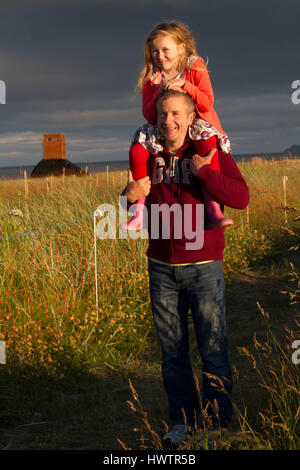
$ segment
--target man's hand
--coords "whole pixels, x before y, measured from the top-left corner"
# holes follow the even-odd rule
[[[195,176],[199,176],[198,175],[201,169],[204,165],[210,164],[213,156],[217,150],[218,149],[212,149],[207,155],[203,157],[197,154],[194,154],[190,162],[190,169]]]
[[[136,201],[145,197],[150,193],[151,183],[149,176],[147,176],[141,179],[134,181],[130,170],[128,170],[128,184],[124,194],[127,198],[130,203],[135,203]]]

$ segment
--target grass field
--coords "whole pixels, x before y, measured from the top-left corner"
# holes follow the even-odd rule
[[[0,365],[0,446],[4,449],[81,449],[159,448],[167,417],[167,405],[160,374],[160,350],[157,344],[150,310],[145,252],[147,240],[97,240],[97,267],[99,306],[96,310],[93,215],[100,203],[118,204],[118,197],[126,182],[126,174],[119,172],[106,175],[28,180],[28,188],[22,180],[0,182],[0,259],[2,274],[0,282],[0,339],[6,342],[8,364]],[[239,163],[239,167],[249,184],[251,201],[247,210],[241,211],[226,209],[226,215],[234,219],[234,226],[226,230],[226,249],[224,253],[224,272],[227,283],[227,312],[230,353],[235,372],[234,405],[236,413],[230,430],[221,436],[221,446],[228,449],[243,448],[300,449],[299,365],[293,364],[291,345],[295,339],[300,339],[298,311],[299,291],[299,222],[300,160],[288,160]],[[201,383],[201,363],[197,357],[195,340],[192,336],[191,351],[196,375]],[[283,176],[289,177],[286,183],[286,202],[283,189]]]

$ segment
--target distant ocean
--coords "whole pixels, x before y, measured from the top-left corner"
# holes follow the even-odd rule
[[[107,172],[107,165],[109,171],[120,171],[128,169],[128,160],[123,161],[97,162],[82,163],[72,162],[84,170],[87,168],[88,173]],[[4,167],[0,167],[0,180],[19,179],[24,177],[24,172],[26,169],[27,177],[30,177],[32,171],[36,165],[30,165],[28,166],[24,165],[22,166]]]
[[[88,173],[107,172],[107,166],[109,171],[122,171],[128,169],[128,160],[122,161],[87,162],[82,163],[72,162],[74,163],[85,171],[87,166]],[[30,177],[32,171],[36,165],[31,165],[27,166],[23,165],[25,166],[0,167],[0,180],[18,179],[23,178],[25,169],[27,172],[27,177]],[[235,161],[238,162],[246,161],[250,160],[253,156],[257,156],[261,157],[265,159],[271,159],[275,158],[277,159],[286,158],[287,153],[277,153],[273,152],[275,153],[253,154],[233,155]],[[289,153],[289,158],[300,158],[300,153],[293,155]]]

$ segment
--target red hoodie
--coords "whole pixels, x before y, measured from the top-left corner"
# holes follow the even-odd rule
[[[187,249],[187,243],[193,243],[193,239],[185,237],[184,227],[184,215],[182,219],[182,236],[178,240],[178,233],[174,233],[179,229],[174,218],[174,213],[170,210],[170,238],[162,239],[162,230],[160,226],[159,239],[155,239],[151,233],[151,205],[155,204],[160,205],[164,203],[170,207],[174,204],[180,205],[184,214],[183,206],[187,204],[192,205],[192,213],[187,213],[187,221],[194,232],[200,219],[196,217],[196,207],[204,203],[201,189],[202,185],[221,206],[222,210],[224,205],[238,209],[244,209],[248,205],[249,199],[248,187],[235,162],[230,154],[225,154],[217,147],[220,166],[220,173],[211,169],[209,165],[202,166],[198,177],[194,176],[189,167],[190,160],[196,152],[193,143],[189,140],[175,155],[165,150],[155,155],[151,155],[148,161],[148,174],[151,180],[151,190],[146,200],[148,215],[149,247],[146,255],[156,260],[171,263],[190,263],[209,260],[221,260],[223,256],[223,250],[225,246],[224,233],[224,228],[217,228],[204,231],[204,243],[202,248],[194,249]],[[212,138],[203,142],[203,151],[200,155],[206,155],[212,147]]]

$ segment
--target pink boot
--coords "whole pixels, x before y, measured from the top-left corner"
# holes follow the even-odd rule
[[[143,214],[144,210],[145,198],[142,198],[135,203],[136,209],[135,214],[129,222],[124,223],[120,225],[120,228],[124,230],[135,230],[133,231],[139,230],[143,228]]]
[[[209,229],[229,226],[234,223],[232,219],[225,218],[221,210],[220,206],[204,188],[202,188],[205,207],[205,210],[208,217],[208,221],[205,225],[207,229]]]

